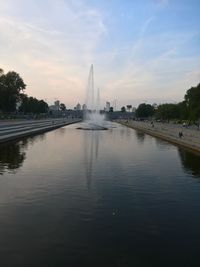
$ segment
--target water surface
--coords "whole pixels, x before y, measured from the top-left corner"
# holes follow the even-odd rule
[[[189,152],[163,141],[126,127],[115,124],[107,131],[85,131],[75,129],[80,125],[76,124],[62,128],[40,135],[7,144],[0,145],[0,266],[49,266],[162,266],[200,266],[200,156]]]

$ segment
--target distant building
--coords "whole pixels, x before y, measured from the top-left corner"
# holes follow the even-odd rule
[[[81,110],[81,106],[79,102],[76,106],[76,110],[78,111]]]
[[[54,105],[58,107],[59,109],[60,103],[59,99],[58,101],[57,99],[54,103]]]
[[[87,105],[85,104],[82,105],[82,110],[87,110]]]
[[[57,99],[54,103],[54,105],[50,105],[49,108],[50,111],[59,111],[60,105],[60,101],[58,100]]]
[[[108,112],[109,112],[110,108],[110,102],[106,102],[106,104],[105,111]]]
[[[157,110],[158,106],[155,102],[153,105],[152,105],[155,110]]]

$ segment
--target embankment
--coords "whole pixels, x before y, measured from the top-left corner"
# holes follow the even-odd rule
[[[0,143],[1,143],[21,138],[27,136],[43,133],[47,131],[53,130],[70,124],[79,122],[82,120],[78,119],[68,119],[62,118],[64,119],[52,119],[38,120],[24,121],[26,120],[18,121],[1,121],[0,124]]]
[[[175,144],[195,151],[200,152],[200,130],[197,129],[197,127],[188,127],[186,128],[180,125],[169,123],[153,122],[155,123],[148,122],[144,121],[122,120],[115,121],[121,124],[132,128],[143,132],[156,137],[163,139],[167,141]],[[180,132],[182,133],[182,137],[178,137]]]

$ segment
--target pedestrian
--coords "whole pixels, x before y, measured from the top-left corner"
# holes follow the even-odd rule
[[[183,133],[181,132],[179,132],[179,138],[181,139],[183,137]]]

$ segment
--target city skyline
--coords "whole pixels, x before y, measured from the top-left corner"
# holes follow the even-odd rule
[[[27,85],[26,93],[39,98],[46,99],[49,104],[53,103],[56,98],[66,104],[67,108],[73,108],[76,103],[85,103],[87,81],[90,65],[94,63],[94,70],[95,88],[100,87],[102,106],[106,101],[113,102],[117,100],[118,109],[122,106],[129,104],[136,106],[142,102],[157,103],[182,101],[186,90],[200,82],[200,60],[199,1],[178,1],[162,0],[126,1],[122,3],[118,1],[73,1],[69,0],[51,1],[42,1],[8,0],[0,3],[0,27],[1,31],[0,40],[0,66],[5,72],[13,70],[19,73]]]

